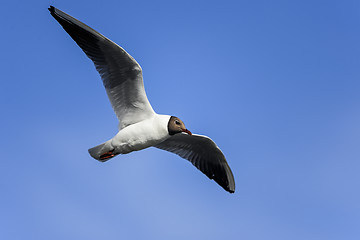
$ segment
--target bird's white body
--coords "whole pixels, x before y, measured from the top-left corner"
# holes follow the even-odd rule
[[[152,118],[146,119],[142,121],[128,126],[120,130],[111,140],[111,145],[114,149],[114,154],[124,154],[144,149],[153,146],[162,142],[169,138],[168,127],[167,127],[170,116],[168,115],[164,115],[154,114]]]

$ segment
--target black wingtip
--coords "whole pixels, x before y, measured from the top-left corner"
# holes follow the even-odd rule
[[[235,182],[233,177],[232,175],[232,179],[229,185],[229,190],[227,190],[231,193],[234,193],[235,191]]]
[[[227,175],[227,179],[224,183],[224,181],[219,181],[219,179],[213,179],[228,192],[232,194],[233,193],[235,192],[235,183],[233,175],[230,168],[228,166],[228,171],[226,175]]]
[[[51,6],[47,9],[51,12],[49,13],[54,13],[55,11],[55,7],[54,7],[50,5]]]
[[[222,188],[224,188],[224,190],[225,190],[231,194],[233,194],[235,191],[235,186],[227,186]]]

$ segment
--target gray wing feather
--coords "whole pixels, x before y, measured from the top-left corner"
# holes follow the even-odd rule
[[[193,134],[194,135],[182,134],[175,134],[163,142],[154,146],[160,149],[172,152],[188,160],[197,168],[207,176],[212,179],[216,182],[227,191],[231,193],[235,192],[235,183],[233,175],[231,170],[222,152],[214,142],[209,138],[205,136]]]
[[[142,70],[139,64],[122,48],[110,40],[88,26],[67,14],[51,6],[49,9],[51,14],[61,25],[65,30],[93,62],[102,79],[105,88],[113,108],[120,122],[120,128],[143,120],[155,114],[147,98],[144,87],[142,76]]]

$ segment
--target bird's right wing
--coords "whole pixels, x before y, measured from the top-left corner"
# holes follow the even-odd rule
[[[172,152],[188,160],[197,168],[207,176],[212,179],[216,182],[227,191],[231,193],[235,192],[235,183],[233,175],[231,170],[222,152],[214,142],[209,138],[205,136],[195,134],[191,135],[180,133],[172,136],[163,142],[155,146],[157,148]]]
[[[134,123],[139,122],[152,116],[154,112],[147,98],[144,87],[142,76],[142,71],[140,65],[122,48],[110,40],[88,26],[67,14],[52,6],[50,6],[49,10],[51,14],[61,25],[65,30],[93,62],[102,79],[105,88],[113,108],[120,122],[120,128],[123,128]]]

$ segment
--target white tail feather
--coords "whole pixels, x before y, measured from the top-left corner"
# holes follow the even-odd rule
[[[111,144],[111,140],[108,141],[92,148],[88,149],[89,154],[94,158],[97,160],[105,162],[104,161],[110,160],[109,159],[112,157],[105,158],[105,159],[100,156],[104,156],[103,155],[114,150],[113,146]]]

